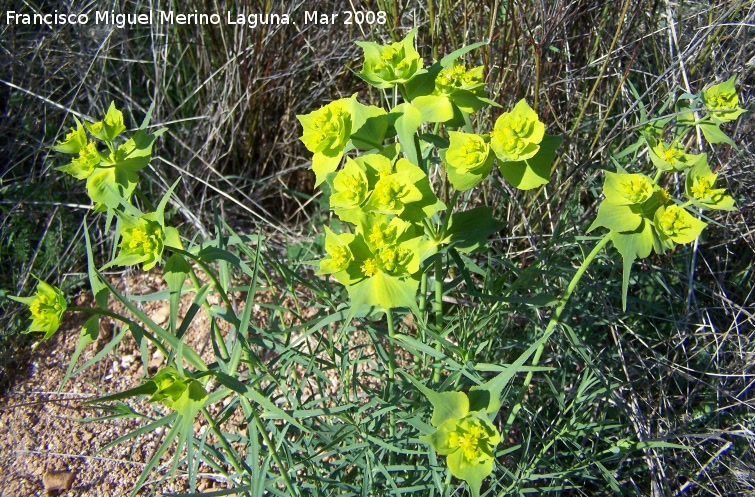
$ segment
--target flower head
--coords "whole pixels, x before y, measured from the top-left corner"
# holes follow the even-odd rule
[[[717,174],[713,173],[708,165],[707,160],[699,163],[688,172],[685,182],[685,195],[699,208],[703,209],[732,210],[736,209],[733,198],[727,194],[725,188],[715,188]]]
[[[702,91],[702,98],[706,109],[710,111],[714,122],[720,123],[734,120],[746,110],[739,107],[739,101],[734,82],[737,76],[732,76],[728,81],[713,85]]]
[[[73,159],[68,165],[60,167],[58,169],[76,178],[81,180],[89,178],[94,172],[96,168],[101,162],[102,158],[97,149],[95,142],[89,142],[79,150],[79,156]]]
[[[652,181],[648,176],[641,174],[623,174],[606,171],[605,176],[604,193],[606,197],[606,201],[615,205],[636,205],[643,204],[651,198],[656,188]]]
[[[425,172],[405,158],[400,158],[395,165],[395,172],[386,173],[390,170],[378,171],[377,178],[372,193],[363,208],[366,212],[374,212],[399,216],[404,219],[418,222],[433,215],[437,211],[446,207],[437,198],[430,187],[429,180]]]
[[[303,128],[303,133],[300,139],[309,151],[313,152],[312,168],[316,176],[316,186],[324,182],[329,174],[336,171],[342,159],[345,147],[351,136],[353,120],[351,110],[355,101],[351,99],[341,99],[332,102],[327,105],[308,114],[297,116]]]
[[[47,339],[55,333],[59,327],[63,313],[68,308],[63,293],[57,288],[39,280],[35,296],[31,297],[22,297],[10,296],[11,299],[27,305],[31,313],[32,321],[26,332],[45,332],[44,339]]]
[[[347,157],[346,164],[335,176],[333,180],[333,193],[330,198],[330,204],[337,214],[339,210],[348,210],[358,208],[366,199],[368,195],[368,179],[365,172],[356,162]]]
[[[699,220],[694,217],[683,208],[676,205],[670,205],[668,206],[662,206],[656,211],[654,219],[654,224],[659,236],[663,242],[670,241],[680,244],[690,243],[698,237],[706,226],[706,223]]]
[[[494,157],[487,137],[481,135],[449,131],[450,144],[445,154],[445,158],[448,168],[449,180],[456,189],[462,191],[469,190],[481,182],[491,172]]]
[[[297,116],[303,127],[303,134],[301,140],[310,152],[318,152],[339,151],[343,149],[348,141],[350,135],[352,120],[348,105],[348,99],[342,99],[330,103],[316,110],[309,114]]]
[[[149,402],[159,402],[183,415],[192,419],[198,410],[204,403],[208,396],[206,390],[200,381],[189,376],[182,375],[174,367],[164,367],[155,374],[155,376],[146,383],[153,389]]]
[[[654,165],[660,170],[668,171],[672,170],[681,171],[688,169],[705,158],[705,154],[688,154],[676,143],[669,144],[659,140],[657,141],[651,137],[648,138],[650,144],[649,155]]]
[[[458,90],[475,90],[484,85],[483,76],[483,65],[467,70],[463,64],[456,63],[452,66],[444,69],[439,72],[435,79],[435,92],[441,94],[451,94]]]
[[[482,480],[493,472],[496,446],[501,442],[501,436],[495,426],[491,423],[485,410],[469,411],[470,400],[466,394],[459,392],[445,392],[433,395],[434,412],[430,423],[438,429],[432,434],[420,438],[432,446],[438,454],[447,456],[447,463],[452,475],[464,480],[475,490],[479,490]]]
[[[499,159],[505,161],[519,161],[531,158],[536,155],[539,149],[539,145],[544,136],[544,125],[539,119],[537,115],[523,98],[516,105],[512,111],[503,114],[497,119],[493,130],[490,134],[491,138],[491,147]]]
[[[335,234],[327,227],[325,227],[326,232],[325,245],[325,249],[328,256],[320,261],[320,268],[317,274],[319,275],[339,273],[347,268],[354,258],[349,245],[354,239],[354,235],[349,233]]]
[[[181,248],[180,238],[176,229],[171,227],[165,227],[161,212],[146,213],[137,218],[129,216],[121,217],[122,226],[121,233],[120,251],[115,259],[111,261],[109,265],[129,266],[142,263],[143,270],[148,271],[162,261],[163,252],[165,247]]]
[[[414,46],[414,38],[417,31],[416,28],[409,32],[405,38],[399,42],[383,45],[371,42],[356,42],[364,50],[364,64],[359,76],[369,83],[379,88],[390,88],[397,84],[406,83],[419,74],[424,73],[422,59]]]

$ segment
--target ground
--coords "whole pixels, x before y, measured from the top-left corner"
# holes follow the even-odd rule
[[[64,377],[76,347],[81,327],[88,315],[67,313],[63,325],[51,339],[20,348],[18,355],[23,356],[10,387],[0,397],[0,497],[48,495],[92,497],[129,495],[148,461],[161,442],[161,429],[109,446],[115,440],[146,424],[146,419],[100,419],[110,414],[106,409],[84,403],[88,400],[136,387],[144,381],[145,369],[140,349],[130,335],[92,366],[63,384]],[[169,449],[139,495],[189,491],[186,473],[180,467],[174,479],[166,476],[175,451]],[[148,274],[137,271],[112,277],[111,282],[123,293],[134,295],[151,294],[166,287],[158,269]],[[201,309],[187,333],[185,342],[197,351],[208,364],[215,360],[209,335],[209,320]],[[98,340],[88,346],[76,363],[79,367],[107,347],[117,329],[110,320],[103,320]],[[136,303],[155,323],[164,324],[169,316],[169,304],[163,300]],[[202,492],[225,489],[224,480],[200,465],[196,490]],[[366,336],[356,333],[349,340],[350,345],[358,345],[361,354],[373,355],[374,350]],[[164,357],[152,348],[146,366],[149,376],[165,365]],[[151,415],[156,407],[146,402],[128,398],[125,403],[140,414]],[[256,304],[251,317],[260,324],[267,320],[266,309]],[[92,307],[91,297],[81,294],[69,306]],[[179,310],[180,317],[192,303],[193,293],[184,295]],[[199,415],[195,423],[195,434],[207,428]],[[340,379],[334,373],[329,385],[337,392]],[[375,381],[373,388],[378,388],[379,379],[363,374],[364,382]],[[125,315],[127,311],[116,302],[112,302],[112,309]],[[407,365],[412,358],[402,354],[397,359],[400,364]],[[255,296],[256,302],[265,302],[271,295],[264,293]],[[279,308],[293,308],[294,304],[285,298]],[[210,295],[207,300],[212,304],[220,303],[216,296]],[[244,423],[234,415],[227,423]],[[305,382],[304,395],[312,395]],[[306,373],[303,369],[297,373],[300,379]],[[293,318],[283,311],[285,321]],[[260,351],[261,359],[268,352]]]
[[[109,413],[82,402],[105,394],[119,392],[139,385],[144,371],[141,354],[134,340],[128,337],[101,361],[60,387],[77,342],[80,328],[85,318],[75,315],[68,315],[62,327],[50,340],[38,344],[16,376],[15,382],[0,399],[0,496],[8,497],[45,495],[65,474],[72,473],[74,477],[70,491],[49,491],[48,495],[91,497],[128,495],[159,442],[160,429],[103,450],[110,442],[144,424],[144,420],[130,419],[95,420]],[[163,284],[161,277],[155,273],[125,276],[114,282],[137,293],[154,291]],[[82,364],[108,344],[113,332],[113,324],[107,321],[102,324],[98,341],[87,348],[78,364]],[[151,481],[142,496],[156,488],[163,492],[187,491],[188,485],[181,472],[174,480],[161,482]],[[166,304],[158,301],[143,304],[142,308],[159,324],[167,319]],[[208,319],[202,315],[196,322],[195,332],[188,335],[187,343],[200,351],[200,341],[209,342],[201,331]],[[197,481],[197,490],[206,491],[222,488],[209,475]],[[148,368],[151,374],[165,363],[161,354],[152,352]],[[143,402],[127,401],[136,411],[150,413],[151,406]],[[77,306],[91,306],[85,295],[76,301]],[[170,449],[160,464],[170,466]],[[187,306],[190,300],[188,295],[182,305]],[[204,350],[205,354],[212,355],[212,350]]]

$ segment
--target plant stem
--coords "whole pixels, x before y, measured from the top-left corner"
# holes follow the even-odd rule
[[[283,465],[281,460],[255,408],[252,408],[254,419],[259,431],[262,436],[265,443],[269,448],[271,454],[276,464],[278,465],[279,471],[284,480],[284,483],[287,488],[290,495],[298,495],[294,488],[292,483],[288,475],[287,470]]]
[[[440,338],[443,328],[443,311],[442,306],[443,284],[443,273],[442,254],[435,262],[435,312],[436,332]],[[440,382],[440,368],[435,368],[433,374],[433,382],[437,384]],[[436,344],[436,349],[438,352],[442,352],[442,344],[439,338]]]
[[[573,277],[566,289],[551,317],[544,334],[547,337],[552,334],[559,322],[560,317],[577,285],[589,266],[598,254],[611,239],[607,233],[597,244],[587,256]],[[516,403],[509,414],[504,427],[501,433],[508,433],[513,423],[515,418],[522,406],[523,400],[532,380],[533,375],[533,371],[529,371],[526,376],[524,383]],[[534,354],[531,362],[532,366],[537,366],[547,341],[545,341],[537,349]]]
[[[389,309],[386,311],[389,341],[389,348],[388,352],[389,356],[388,361],[388,396],[389,400],[393,396],[394,390],[395,364],[395,326],[392,311],[393,310]],[[390,426],[389,433],[392,440],[395,436],[395,414],[392,410],[389,415],[390,421]]]
[[[231,357],[227,348],[224,339],[216,322],[213,318],[211,321],[211,326],[222,355],[222,359],[226,361]],[[198,292],[202,286],[193,268],[192,268],[189,275],[194,287],[195,292]],[[211,311],[211,307],[205,299],[202,304],[202,306],[206,311],[208,316],[212,316]],[[222,288],[218,284],[215,284],[216,288],[221,296],[224,295]],[[226,298],[225,299],[229,306],[227,309],[231,310],[232,308]],[[213,279],[214,282],[217,283],[217,280]]]
[[[435,0],[428,0],[428,13],[429,29],[431,37],[431,45],[433,48],[433,56],[434,60],[439,60],[438,55],[438,44],[436,41],[436,19],[435,6],[434,4]]]
[[[230,447],[226,439],[214,419],[209,413],[205,407],[201,408],[202,414],[208,422],[210,428],[216,435],[219,442],[230,456],[226,458],[240,476],[248,472],[244,469],[238,461],[238,453]]]
[[[99,308],[77,307],[68,307],[66,312],[82,312],[92,314],[96,314],[109,317],[115,320],[120,321],[129,326],[133,330],[134,325],[138,326],[135,322],[121,315],[106,309]],[[151,342],[152,342],[164,357],[168,357],[169,353],[163,344],[155,337],[145,329],[143,329],[145,336]]]
[[[419,311],[424,317],[427,297],[427,270],[422,272],[420,286]],[[427,366],[427,355],[423,352],[421,355],[421,360],[418,356],[415,360],[415,369],[414,373],[415,377],[418,377],[421,369]],[[423,327],[419,321],[417,323],[417,329],[419,334],[419,338],[422,343],[426,343],[426,331],[424,325]]]

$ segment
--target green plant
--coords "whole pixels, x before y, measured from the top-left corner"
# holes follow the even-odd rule
[[[266,491],[293,495],[345,492],[368,494],[382,484],[397,492],[402,485],[445,495],[451,492],[451,475],[465,481],[468,494],[479,495],[487,478],[500,470],[503,476],[488,483],[488,489],[505,487],[508,474],[497,462],[502,435],[509,434],[549,338],[563,323],[563,313],[582,276],[610,240],[624,257],[624,302],[633,260],[695,240],[705,226],[690,209],[732,209],[734,201],[719,188],[702,152],[693,154],[679,144],[694,127],[718,140],[722,121],[741,110],[727,87],[710,87],[702,97],[682,96],[677,119],[649,122],[637,144],[617,156],[617,173],[607,172],[602,203],[593,227],[608,228],[586,256],[556,304],[544,332],[511,364],[493,367],[475,360],[476,351],[451,342],[451,330],[443,304],[443,293],[463,280],[468,292],[478,291],[466,267],[475,264],[470,255],[487,247],[488,237],[502,228],[489,205],[462,210],[461,196],[491,176],[495,162],[506,181],[522,191],[546,185],[561,139],[547,134],[536,112],[522,99],[497,119],[491,133],[475,133],[471,114],[494,102],[486,98],[481,67],[467,69],[458,61],[480,44],[460,49],[425,69],[414,48],[414,30],[400,43],[384,46],[364,43],[365,65],[359,75],[385,93],[387,109],[360,103],[354,95],[298,117],[303,127],[302,143],[314,154],[312,164],[317,184],[328,186],[330,207],[341,222],[325,230],[325,258],[319,262],[319,275],[330,275],[346,287],[351,301],[345,305],[317,283],[308,284],[326,302],[324,314],[297,329],[326,345],[315,354],[294,347],[290,329],[258,329],[252,322],[253,298],[266,274],[259,236],[239,236],[217,218],[216,237],[184,243],[163,217],[175,183],[154,209],[138,187],[138,172],[149,164],[153,144],[163,130],[148,133],[149,113],[139,129],[126,139],[122,114],[112,105],[101,122],[78,124],[56,150],[79,156],[60,169],[87,183],[89,197],[115,224],[112,261],[97,269],[87,234],[88,278],[98,307],[68,309],[93,314],[84,326],[66,377],[88,368],[94,361],[74,369],[81,352],[96,339],[101,316],[122,323],[108,346],[112,348],[129,332],[139,344],[145,363],[151,346],[168,358],[168,365],[134,389],[97,399],[121,416],[142,416],[120,401],[139,395],[148,396],[156,413],[143,428],[117,439],[123,441],[149,429],[170,426],[163,441],[146,466],[134,494],[175,440],[177,445],[172,472],[184,461],[195,483],[195,457],[223,475],[236,492],[256,494]],[[340,405],[302,395],[302,384],[289,381],[295,363],[317,376],[323,368],[339,368],[345,379],[357,369],[342,338],[354,329],[353,318],[360,318],[387,370],[375,372],[383,392],[344,380]],[[140,264],[145,271],[163,264],[171,315],[164,326],[158,325],[102,275],[102,268]],[[58,291],[45,285],[37,297],[17,298],[31,306],[33,317],[46,320],[29,329],[53,334],[66,307]],[[182,341],[200,306],[209,314],[215,358],[210,364]],[[661,184],[663,171],[688,171],[683,187],[688,202],[674,202]],[[621,440],[606,449],[607,457],[669,445],[658,442]],[[597,383],[587,374],[570,408],[575,425],[586,415],[573,406],[594,397]],[[637,162],[641,151],[647,151],[658,170],[655,177],[629,172],[618,161]],[[401,308],[409,308],[417,325],[418,334],[401,333],[394,318]],[[309,475],[310,466],[333,456],[336,478]],[[243,433],[227,434],[221,425],[238,411],[247,423]],[[216,439],[195,438],[193,422],[199,413]],[[282,366],[278,371],[260,358],[259,349],[277,353]],[[178,315],[181,294],[194,294],[194,304],[187,315]],[[123,303],[131,317],[108,310],[108,295]],[[413,368],[398,364],[399,346],[414,355]],[[444,275],[452,272],[451,260],[464,275],[444,285]],[[504,401],[511,407],[506,421],[494,425]],[[527,372],[523,388],[513,388],[513,380],[519,372]],[[559,426],[557,441],[569,441],[569,426]],[[432,310],[427,309],[429,279],[434,278]],[[243,309],[233,295],[241,289],[248,294]],[[384,350],[380,333],[384,314],[387,339]],[[435,462],[435,454],[447,457],[447,470]],[[425,367],[434,362],[431,380],[424,379]],[[226,398],[227,404],[216,413],[209,409]],[[396,385],[416,387],[406,396]],[[208,295],[217,294],[220,304],[210,305]],[[597,423],[575,431],[599,430]],[[360,401],[358,389],[373,397]],[[243,456],[239,444],[253,455]],[[224,334],[221,321],[232,329]]]

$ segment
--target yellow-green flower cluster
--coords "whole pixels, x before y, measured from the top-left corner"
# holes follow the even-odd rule
[[[208,397],[206,390],[199,380],[180,373],[173,367],[163,367],[145,384],[153,390],[149,402],[159,402],[185,416],[191,419],[202,406]]]
[[[337,169],[343,156],[344,150],[350,138],[352,131],[354,99],[341,99],[332,102],[308,114],[297,116],[303,128],[303,133],[300,139],[308,150],[313,152],[312,168],[316,175],[316,186],[325,181],[326,176]]]
[[[436,93],[447,94],[451,94],[459,90],[473,91],[484,86],[483,75],[483,66],[478,66],[468,70],[463,64],[456,63],[449,67],[444,69],[439,72],[435,79]]]
[[[363,79],[378,88],[386,89],[412,80],[415,76],[424,73],[422,59],[414,46],[414,38],[418,29],[415,28],[409,32],[405,38],[399,42],[383,45],[371,42],[356,42],[363,49],[365,58],[363,67],[359,74]]]
[[[355,159],[347,158],[345,166],[328,179],[332,189],[331,206],[341,220],[354,226],[354,233],[336,234],[326,228],[325,250],[328,256],[321,261],[318,275],[331,274],[348,289],[353,301],[387,309],[404,305],[414,299],[418,283],[417,276],[421,260],[429,255],[435,245],[422,238],[423,233],[416,224],[444,207],[431,191],[427,175],[404,158],[395,160],[380,154],[367,154]]]
[[[141,215],[137,217],[124,214],[120,216],[121,226],[120,232],[121,240],[118,246],[120,250],[116,258],[107,265],[127,266],[142,264],[142,269],[146,272],[162,261],[163,253],[166,246],[181,250],[182,246],[178,232],[175,228],[165,226],[161,207],[155,212]]]
[[[503,176],[519,189],[530,189],[548,182],[549,171],[544,171],[552,161],[560,141],[557,137],[550,137],[547,147],[543,148],[545,133],[545,127],[531,107],[522,98],[511,111],[503,113],[497,120],[489,136],[451,131],[449,133],[449,146],[445,153],[445,160],[448,166],[449,181],[458,190],[468,190],[476,186],[491,172],[494,159],[498,158],[498,166]]]
[[[685,135],[698,125],[713,144],[728,140],[717,126],[721,123],[733,119],[745,111],[739,108],[733,77],[726,82],[711,86],[702,92],[701,97],[687,96],[693,101],[702,102],[703,110],[708,112],[710,117],[702,117],[698,122],[690,118],[692,108],[683,103],[676,119],[670,118],[653,121],[644,127],[642,133],[649,157],[657,172],[653,179],[643,174],[630,174],[621,169],[616,173],[607,172],[604,187],[605,200],[600,205],[597,217],[590,229],[600,226],[608,228],[615,246],[627,260],[645,257],[653,250],[660,253],[674,246],[693,242],[707,225],[690,207],[699,210],[735,210],[733,198],[725,193],[725,189],[716,187],[717,175],[711,171],[705,153],[690,154],[684,145]],[[686,201],[672,199],[668,192],[658,185],[663,172],[684,173],[684,194]],[[671,141],[664,140],[666,135],[672,135]]]
[[[620,251],[633,249],[632,259],[636,257],[644,258],[654,249],[660,253],[676,244],[689,243],[699,236],[706,224],[692,216],[686,209],[675,204],[668,193],[649,177],[642,174],[630,174],[622,171],[621,173],[606,172],[606,178],[603,189],[605,197],[599,208],[597,218],[589,230],[602,226],[611,230],[614,243]]]
[[[329,153],[337,153],[342,151],[348,141],[351,130],[351,115],[348,106],[348,99],[342,99],[333,102],[307,115],[298,116],[304,130],[301,140],[309,151],[316,153],[322,152]]]
[[[468,396],[461,392],[431,393],[434,409],[430,424],[437,429],[431,434],[420,438],[430,444],[439,455],[446,456],[448,467],[453,476],[467,481],[473,492],[478,493],[483,480],[494,471],[495,449],[501,441],[501,434],[491,422],[485,409],[470,411],[470,401]]]
[[[706,110],[710,112],[713,120],[717,123],[730,122],[746,111],[739,106],[739,99],[735,87],[735,82],[736,76],[732,76],[728,81],[713,85],[705,89],[701,93],[702,98]]]
[[[544,125],[539,119],[537,115],[523,98],[516,105],[511,112],[504,113],[497,119],[491,134],[491,146],[498,158],[503,161],[520,161],[534,157],[538,153],[540,143],[543,139],[545,130]]]
[[[736,210],[733,198],[726,194],[725,188],[716,188],[716,183],[718,175],[712,172],[706,160],[703,160],[690,169],[686,175],[685,186],[685,195],[698,209],[721,210]]]
[[[651,139],[649,142],[649,155],[653,163],[658,170],[667,171],[685,171],[706,158],[705,154],[687,154],[684,150],[678,143],[666,143],[662,141],[656,141]]]
[[[58,288],[51,286],[44,282],[39,281],[37,287],[34,297],[26,297],[10,296],[11,299],[27,305],[31,313],[32,320],[26,331],[27,333],[38,332],[46,333],[42,339],[47,339],[55,333],[60,325],[63,313],[67,310],[67,305],[64,295]]]
[[[69,164],[56,168],[80,180],[85,180],[87,193],[98,211],[106,209],[116,210],[124,203],[129,203],[138,182],[138,171],[147,166],[151,158],[152,143],[165,129],[149,134],[144,130],[146,123],[129,138],[119,145],[114,142],[125,130],[123,114],[111,103],[106,114],[102,120],[93,123],[76,121],[77,127],[66,135],[66,139],[54,146],[53,150],[72,155],[76,155]],[[88,139],[87,130],[93,139]]]
[[[451,184],[458,190],[463,191],[469,190],[481,182],[491,172],[494,159],[494,155],[491,151],[490,140],[488,136],[453,131],[449,131],[449,146],[445,154],[445,159],[448,166],[447,170]]]

